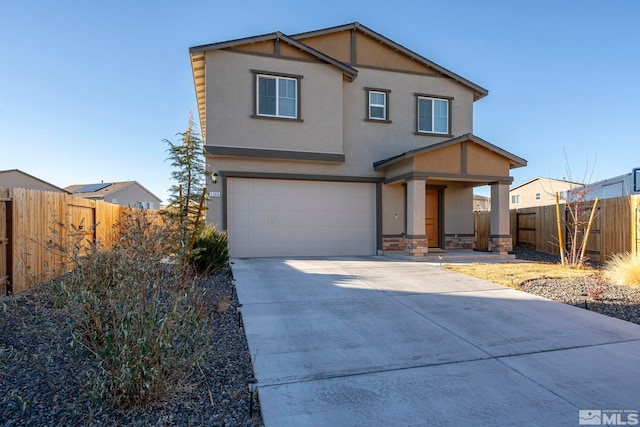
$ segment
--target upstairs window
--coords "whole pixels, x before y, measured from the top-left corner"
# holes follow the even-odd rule
[[[449,125],[449,117],[450,99],[435,98],[423,96],[417,96],[417,133],[450,134]]]
[[[374,121],[389,121],[388,102],[390,90],[364,88],[367,90],[368,110],[367,119]]]
[[[256,87],[257,91],[256,100],[256,110],[258,116],[290,118],[298,118],[298,78],[257,74],[256,76],[257,82]]]
[[[514,204],[520,204],[520,195],[512,195],[511,198],[511,203]]]
[[[541,193],[536,193],[535,195],[535,199],[538,200],[542,199],[541,198]]]

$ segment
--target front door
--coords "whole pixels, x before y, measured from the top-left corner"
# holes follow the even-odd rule
[[[439,236],[439,190],[427,189],[426,192],[425,221],[425,229],[428,240],[428,247],[440,247]]]

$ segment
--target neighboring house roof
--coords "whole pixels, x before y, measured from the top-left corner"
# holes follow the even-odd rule
[[[103,183],[83,184],[76,184],[65,187],[65,190],[85,198],[94,199],[102,199],[120,190],[133,185],[137,185],[158,200],[160,199],[136,181],[125,181],[123,182]]]
[[[385,167],[402,160],[414,157],[421,154],[444,148],[448,146],[460,143],[466,141],[470,141],[477,144],[506,158],[510,161],[510,167],[513,168],[523,167],[527,165],[527,161],[480,138],[470,133],[464,135],[424,147],[406,152],[374,163],[373,165],[375,170]]]
[[[488,95],[488,90],[437,64],[384,36],[357,22],[348,24],[312,31],[289,36],[279,31],[261,35],[202,45],[189,48],[197,102],[199,113],[201,132],[206,141],[206,125],[205,52],[231,48],[247,44],[273,40],[281,40],[313,56],[319,60],[338,68],[349,81],[353,81],[358,75],[358,70],[352,66],[357,66],[353,57],[351,64],[338,60],[320,51],[309,46],[301,41],[308,38],[344,31],[359,31],[396,51],[400,52],[411,59],[431,68],[443,76],[450,78],[471,89],[474,95],[474,101]]]
[[[18,169],[11,169],[5,170],[0,171],[0,181],[3,175],[17,174],[29,179],[35,180],[47,186],[53,187],[59,191],[63,192],[68,193],[68,191],[41,179],[25,172]]]
[[[536,177],[524,183],[514,187],[509,190],[513,191],[525,186],[526,186],[536,181],[543,180],[545,180],[549,182],[555,182],[565,184],[571,184],[577,186],[585,186],[583,185],[585,184],[576,182],[568,181],[564,179],[558,179],[550,178]]]

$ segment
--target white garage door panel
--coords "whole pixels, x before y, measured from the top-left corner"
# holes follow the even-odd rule
[[[375,255],[375,184],[334,182],[277,180],[230,178],[228,182],[228,226],[231,255],[235,257],[363,255]]]

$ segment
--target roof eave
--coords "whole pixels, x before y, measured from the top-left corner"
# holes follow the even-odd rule
[[[206,51],[223,49],[245,44],[254,43],[271,40],[277,38],[278,32],[269,33],[261,35],[242,38],[226,41],[213,43],[202,45],[194,46],[189,48],[189,52],[192,53],[206,52]]]
[[[203,140],[206,140],[206,117],[205,113],[206,109],[206,73],[204,52],[190,53],[190,56],[193,80],[194,88],[195,93],[201,132],[202,132]],[[202,62],[202,65],[198,64],[196,67],[196,62]]]

